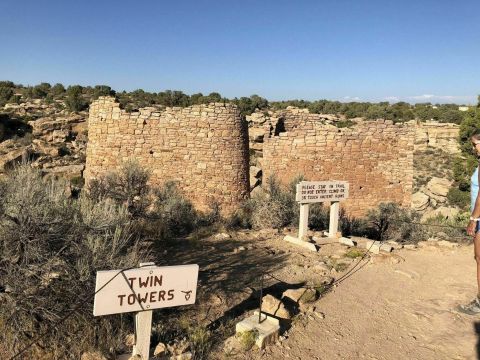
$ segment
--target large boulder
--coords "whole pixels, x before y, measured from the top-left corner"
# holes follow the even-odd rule
[[[419,191],[412,195],[411,206],[415,211],[422,211],[426,210],[429,205],[430,201],[430,200],[429,196],[424,193]]]
[[[449,180],[444,178],[433,177],[426,185],[426,189],[434,195],[442,197],[446,197],[447,196],[448,192],[452,185],[452,181]]]
[[[282,301],[278,299],[271,295],[267,295],[262,298],[262,312],[266,313],[275,317],[282,319],[291,319],[292,315],[290,313],[286,308]]]
[[[289,289],[284,292],[282,296],[282,299],[287,298],[294,302],[298,304],[308,303],[316,300],[317,294],[315,289],[307,288],[300,288],[298,289]]]
[[[267,120],[268,116],[261,112],[255,112],[250,115],[247,115],[246,117],[246,121],[250,123],[261,124],[265,123]]]
[[[55,118],[51,117],[46,117],[31,121],[27,122],[32,128],[32,132],[33,136],[40,137],[46,137],[48,141],[52,141],[53,139],[52,133],[57,130],[69,131],[74,127],[78,127],[78,123],[85,123],[85,118],[80,115],[73,115],[66,117],[59,117]]]
[[[20,163],[27,160],[29,156],[29,151],[25,148],[17,148],[19,149],[14,149],[3,155],[0,155],[0,173],[5,171],[11,168],[16,164]]]
[[[165,344],[161,342],[159,343],[158,343],[154,350],[154,355],[155,357],[159,357],[165,355],[167,351],[167,348]]]
[[[76,164],[74,165],[66,165],[43,169],[45,176],[53,176],[60,177],[68,179],[78,178],[82,177],[85,166],[84,164]]]
[[[265,134],[266,132],[264,128],[252,127],[253,128],[249,128],[249,137],[250,141],[255,142],[262,143],[264,140]]]
[[[32,142],[32,147],[34,152],[40,154],[49,155],[47,156],[55,157],[59,156],[59,148],[55,146],[54,146],[47,142],[39,139],[33,139]]]

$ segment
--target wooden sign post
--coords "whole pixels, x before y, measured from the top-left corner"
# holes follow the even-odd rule
[[[96,281],[96,292],[94,302],[94,316],[98,316],[130,312],[137,312],[135,319],[135,327],[136,339],[132,355],[140,355],[143,360],[149,360],[150,341],[152,316],[152,309],[194,304],[196,299],[196,292],[199,268],[198,264],[158,267],[151,263],[143,263],[139,268],[122,271],[118,270],[98,271]]]
[[[330,219],[328,236],[333,238],[337,237],[339,220],[339,202],[348,198],[349,188],[348,182],[344,181],[301,181],[296,188],[296,200],[300,205],[300,213],[298,237],[286,236],[285,240],[308,248],[312,250],[316,251],[316,247],[307,240],[309,209],[309,203],[330,202]]]

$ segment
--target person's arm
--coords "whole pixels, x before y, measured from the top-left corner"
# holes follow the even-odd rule
[[[471,215],[472,218],[477,219],[480,217],[480,190],[477,194],[477,195],[475,203],[474,208]],[[477,223],[473,220],[470,220],[470,221],[467,227],[467,233],[472,236],[474,236]],[[478,171],[478,179],[480,185],[480,171]]]

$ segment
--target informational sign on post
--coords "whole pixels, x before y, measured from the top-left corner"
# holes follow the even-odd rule
[[[296,200],[300,205],[299,228],[298,237],[286,236],[285,240],[307,248],[313,251],[317,251],[316,246],[306,240],[308,229],[309,205],[315,203],[330,202],[330,219],[328,236],[334,238],[338,236],[339,212],[339,202],[347,199],[349,195],[349,183],[345,181],[302,181],[296,185]]]
[[[345,181],[304,181],[297,184],[296,191],[296,201],[302,203],[312,203],[334,201],[342,201],[348,198],[349,190],[349,184]]]
[[[195,304],[199,268],[197,264],[159,267],[152,263],[144,263],[138,268],[123,271],[117,270],[97,271],[96,288],[94,302],[94,316],[99,316],[131,312],[138,312],[135,316],[136,340],[133,350],[133,355],[139,356],[143,360],[148,360],[149,356],[152,316],[152,310],[157,309],[185,305]]]
[[[98,271],[96,281],[96,293],[94,301],[94,316],[143,311],[176,306],[195,304],[198,273],[199,269],[198,265],[181,265],[179,266],[152,267],[138,268],[125,271],[115,277],[119,270]]]

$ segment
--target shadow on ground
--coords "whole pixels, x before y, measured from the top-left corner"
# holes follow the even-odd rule
[[[476,336],[477,334],[477,338],[476,351],[477,359],[480,359],[480,321],[478,321],[474,323],[474,328]]]
[[[210,329],[215,329],[242,314],[259,306],[261,279],[264,274],[272,273],[284,266],[288,254],[276,254],[260,244],[263,239],[253,238],[249,239],[248,235],[241,240],[233,238],[227,239],[220,239],[207,238],[194,241],[183,239],[168,247],[167,253],[157,259],[156,264],[161,265],[190,264],[198,264],[200,267],[197,302],[190,310],[192,315],[196,317],[202,312],[200,321],[207,323]],[[265,278],[263,293],[278,295],[287,289],[300,287],[304,284],[287,284]],[[246,248],[239,252],[239,247]]]

